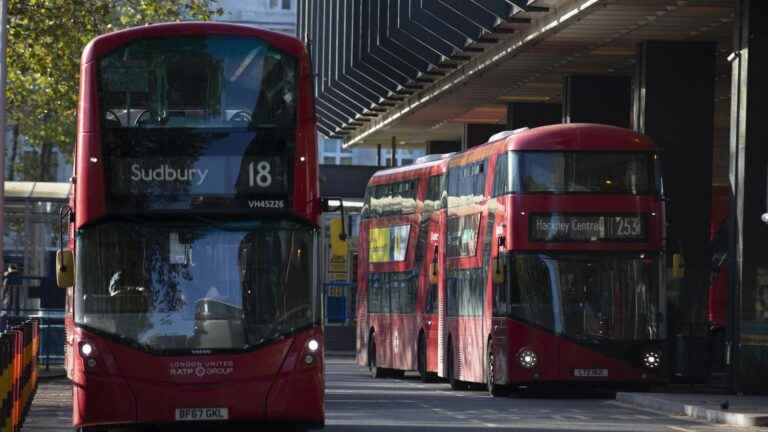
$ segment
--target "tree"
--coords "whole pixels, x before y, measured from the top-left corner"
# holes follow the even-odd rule
[[[222,13],[221,9],[212,9],[216,0],[8,0],[7,101],[8,123],[15,123],[19,132],[41,157],[20,159],[16,171],[28,179],[47,180],[52,149],[56,148],[65,155],[71,155],[75,140],[76,112],[78,94],[80,57],[83,49],[90,40],[98,35],[128,27],[150,23],[187,19],[208,20],[214,15]]]

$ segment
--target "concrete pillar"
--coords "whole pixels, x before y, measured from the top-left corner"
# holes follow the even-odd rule
[[[461,141],[429,141],[427,143],[426,154],[441,154],[461,151]]]
[[[730,152],[731,156],[729,174],[732,193],[731,246],[729,253],[731,260],[731,308],[732,383],[736,391],[768,393],[768,371],[765,360],[768,356],[768,257],[765,251],[768,240],[768,226],[761,221],[761,215],[767,211],[766,187],[768,156],[768,73],[768,29],[765,25],[765,18],[768,14],[768,3],[763,0],[739,0],[735,28],[734,52],[729,58],[732,62],[732,82]]]
[[[680,334],[687,336],[706,336],[706,313],[710,268],[710,257],[707,253],[712,187],[712,169],[716,59],[716,44],[707,42],[677,42],[647,41],[640,44],[637,63],[637,79],[635,90],[634,122],[637,130],[651,137],[661,150],[662,172],[664,179],[665,194],[668,199],[667,216],[669,224],[667,232],[667,255],[670,260],[674,253],[682,254],[685,264],[685,272],[677,302],[671,305],[669,316],[672,325],[670,337]],[[700,368],[690,373],[698,379],[705,379],[707,360],[699,359],[688,364],[688,368]]]
[[[563,84],[563,123],[600,123],[629,128],[631,123],[632,90],[630,77],[618,76],[573,75],[565,77]]]
[[[553,124],[557,124],[562,122],[562,104],[546,103],[518,102],[508,103],[507,120],[507,129],[512,130],[525,127],[532,128]]]
[[[396,137],[392,135],[391,140],[391,150],[390,167],[396,167],[397,165],[397,161],[396,157],[397,153],[396,144]]]
[[[469,123],[464,125],[464,130],[462,142],[462,151],[487,142],[492,135],[501,131],[506,130],[506,125],[498,124],[473,124]]]

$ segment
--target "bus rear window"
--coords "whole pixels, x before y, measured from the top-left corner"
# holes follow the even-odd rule
[[[651,153],[645,152],[521,152],[520,163],[523,192],[530,193],[599,193],[645,195],[655,193],[654,173]]]

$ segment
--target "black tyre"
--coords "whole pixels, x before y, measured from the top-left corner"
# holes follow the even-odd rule
[[[488,342],[487,348],[486,379],[486,385],[489,395],[493,397],[502,397],[508,395],[508,387],[500,385],[495,382],[495,358],[490,341]]]
[[[426,370],[426,343],[423,334],[420,334],[418,339],[417,358],[417,366],[418,372],[423,382],[429,382],[430,378]]]
[[[369,370],[371,377],[375,379],[384,378],[387,376],[387,370],[383,368],[377,367],[376,352],[376,346],[374,338],[374,334],[372,333],[369,339],[368,347],[368,364]]]
[[[466,390],[466,386],[464,382],[457,380],[454,367],[454,356],[452,344],[450,339],[448,344],[447,361],[447,378],[449,383],[452,390]]]

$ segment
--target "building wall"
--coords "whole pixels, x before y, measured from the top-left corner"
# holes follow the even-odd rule
[[[297,0],[217,0],[215,6],[223,8],[223,15],[213,18],[218,21],[244,23],[294,36],[296,35],[297,8]]]
[[[322,135],[318,133],[319,158],[320,164],[331,165],[359,165],[376,166],[378,162],[377,148],[364,148],[342,149],[343,140],[326,138]],[[397,148],[396,157],[397,166],[411,165],[416,158],[425,155],[424,149]],[[381,166],[389,166],[391,157],[391,149],[383,147],[381,153]]]

